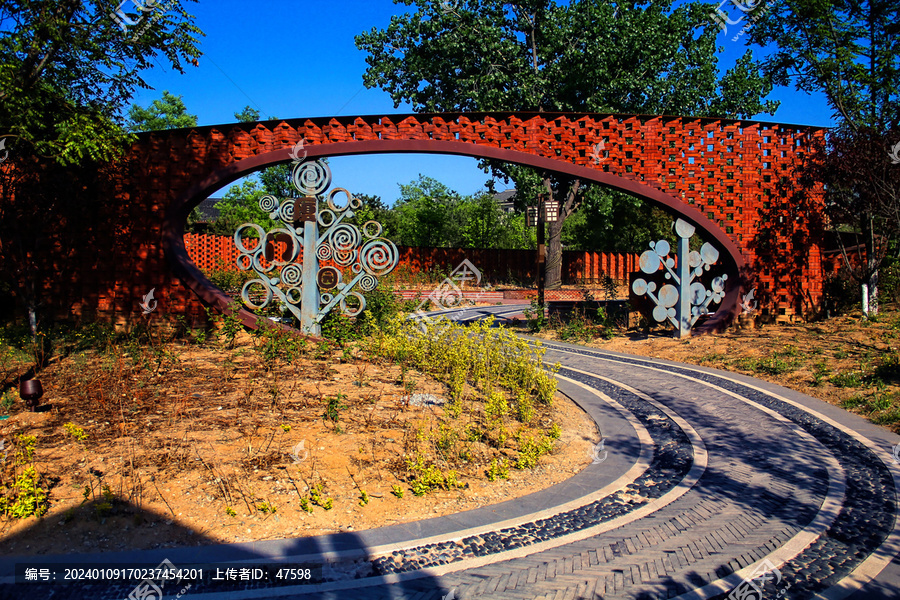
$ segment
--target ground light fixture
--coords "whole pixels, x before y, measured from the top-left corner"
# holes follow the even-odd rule
[[[43,396],[43,390],[41,382],[37,379],[21,380],[19,389],[20,397],[25,401],[27,406],[33,411],[36,411],[39,399]]]

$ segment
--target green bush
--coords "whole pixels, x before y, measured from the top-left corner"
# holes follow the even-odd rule
[[[537,297],[532,297],[530,302],[532,307],[523,311],[529,330],[534,333],[542,331],[546,326],[548,322],[545,312],[545,307],[539,303]]]
[[[588,341],[593,339],[593,325],[590,320],[585,317],[582,311],[576,309],[569,315],[568,319],[557,321],[557,331],[559,338],[566,341],[571,340],[579,340]]]
[[[291,362],[304,352],[307,344],[306,340],[298,337],[292,333],[277,327],[265,326],[259,326],[255,333],[255,350],[260,354],[267,369],[271,369],[278,361]]]
[[[551,452],[553,448],[553,440],[543,436],[537,439],[523,435],[519,437],[519,453],[516,468],[521,469],[532,469],[537,466],[540,457]]]
[[[40,478],[34,467],[27,467],[15,480],[10,488],[0,488],[0,513],[16,519],[20,519],[32,516],[41,516],[47,511],[49,504],[47,500],[47,494],[41,486],[39,480]]]
[[[357,318],[345,316],[336,308],[324,316],[320,323],[322,337],[333,341],[341,345],[351,341],[359,340],[361,336],[358,325]]]
[[[414,475],[410,482],[410,486],[415,496],[421,496],[435,489],[440,489],[449,490],[455,487],[463,487],[463,484],[458,481],[457,473],[451,470],[444,473],[433,464],[426,465],[424,459],[421,455],[417,455],[415,461],[409,458],[406,459],[408,470]]]
[[[558,383],[552,374],[558,370],[559,364],[547,371],[543,368],[542,358],[546,350],[540,343],[531,345],[507,329],[493,327],[493,319],[489,318],[466,327],[446,321],[430,321],[416,322],[404,319],[396,319],[383,331],[367,340],[367,349],[370,354],[384,357],[408,367],[413,367],[431,374],[448,385],[451,398],[459,398],[469,380],[486,395],[498,388],[508,390],[515,399],[525,393],[538,402],[550,405]]]
[[[224,261],[218,257],[216,266],[211,269],[204,269],[203,273],[212,283],[225,292],[229,294],[239,294],[246,282],[259,277],[253,270],[239,270],[236,266],[232,265],[228,269]]]
[[[495,457],[492,461],[486,473],[488,480],[492,482],[498,479],[509,479],[509,469],[505,459],[496,459]]]

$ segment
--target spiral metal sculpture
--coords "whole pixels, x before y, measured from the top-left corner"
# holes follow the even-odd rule
[[[382,225],[375,221],[368,221],[360,227],[350,222],[362,202],[345,189],[337,188],[326,194],[331,184],[331,170],[325,162],[295,162],[292,174],[292,183],[306,197],[302,200],[278,199],[268,194],[259,200],[259,206],[273,220],[282,222],[283,226],[268,232],[252,222],[240,225],[235,232],[234,239],[239,255],[236,262],[239,270],[252,270],[259,276],[245,284],[241,292],[242,301],[251,309],[261,309],[276,301],[299,320],[305,333],[318,335],[321,319],[337,306],[348,316],[359,315],[366,307],[365,297],[356,288],[364,292],[372,291],[378,284],[379,278],[391,272],[400,260],[397,248],[390,240],[381,237]],[[297,210],[298,202],[310,201],[309,210],[316,209],[310,220],[297,224],[295,219],[302,218]],[[288,243],[287,251],[279,257],[270,252],[270,244],[276,239]],[[249,248],[246,239],[252,232],[259,240],[255,247]],[[329,261],[334,264],[319,267],[318,261]],[[345,272],[350,272],[350,281],[343,282]],[[317,206],[320,200],[324,200],[326,208]]]

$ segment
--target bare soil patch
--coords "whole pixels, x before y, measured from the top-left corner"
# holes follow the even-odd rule
[[[7,482],[14,469],[15,456],[24,446],[21,436],[34,436],[34,465],[49,493],[49,511],[42,517],[0,520],[0,553],[16,555],[142,549],[224,542],[243,542],[362,530],[460,512],[529,494],[566,479],[590,463],[590,449],[598,437],[594,423],[572,402],[558,393],[551,407],[539,407],[534,423],[541,429],[557,423],[563,434],[534,469],[516,470],[513,453],[508,450],[509,480],[488,481],[483,465],[456,468],[463,487],[434,490],[420,497],[412,493],[404,459],[423,437],[432,436],[445,407],[429,403],[409,404],[415,393],[446,398],[446,386],[425,374],[349,352],[319,348],[289,363],[266,369],[249,334],[240,333],[234,348],[171,342],[150,355],[143,349],[76,353],[54,362],[39,375],[45,389],[42,412],[29,412],[20,400],[0,424],[0,438],[5,439]],[[479,441],[464,446],[474,455],[487,451]],[[309,500],[317,487],[320,505]]]

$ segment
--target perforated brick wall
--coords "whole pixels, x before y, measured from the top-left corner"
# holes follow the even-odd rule
[[[84,260],[49,284],[59,298],[68,299],[58,312],[99,313],[127,321],[141,317],[138,303],[149,288],[156,288],[160,313],[202,316],[202,304],[170,271],[160,244],[162,223],[167,206],[194,184],[238,160],[286,148],[305,138],[307,147],[334,143],[386,139],[455,141],[519,151],[594,168],[661,189],[699,209],[728,234],[742,252],[763,310],[784,317],[806,311],[821,300],[822,278],[820,210],[821,189],[804,190],[797,185],[794,171],[801,163],[812,139],[823,134],[822,129],[766,123],[656,116],[494,113],[450,115],[404,115],[302,119],[204,127],[142,134],[124,161],[100,170],[107,181],[109,205],[97,213],[95,227],[111,228],[104,238],[104,252]],[[591,154],[601,140],[604,147],[598,164]]]

